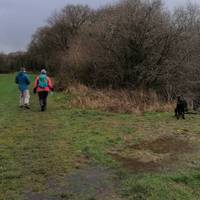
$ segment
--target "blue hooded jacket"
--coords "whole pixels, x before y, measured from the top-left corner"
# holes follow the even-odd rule
[[[30,80],[27,74],[25,73],[27,72],[22,72],[22,71],[18,73],[15,80],[16,84],[20,85],[19,86],[19,90],[23,92],[28,89],[28,85],[30,84]]]

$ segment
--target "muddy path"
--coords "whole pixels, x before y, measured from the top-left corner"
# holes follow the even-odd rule
[[[25,191],[25,199],[30,200],[61,200],[65,199],[76,200],[80,199],[83,200],[100,200],[121,199],[118,189],[120,188],[120,181],[114,171],[107,168],[101,167],[86,167],[88,168],[76,170],[69,174],[62,177],[52,177],[48,179],[46,191],[39,193],[32,191]]]

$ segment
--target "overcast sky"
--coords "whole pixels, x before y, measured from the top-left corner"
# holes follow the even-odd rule
[[[4,52],[8,53],[9,52],[21,50],[25,50],[27,46],[31,39],[32,34],[36,31],[37,28],[45,24],[49,16],[57,10],[59,10],[63,7],[68,4],[87,4],[93,8],[97,8],[106,4],[109,4],[118,0],[0,0],[0,52]],[[166,6],[172,9],[176,6],[183,5],[187,0],[165,0]],[[192,0],[198,3],[200,0]]]

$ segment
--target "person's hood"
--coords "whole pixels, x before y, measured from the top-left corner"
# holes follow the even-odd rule
[[[45,74],[46,76],[47,72],[45,69],[42,69],[40,73],[41,74]]]
[[[25,74],[26,74],[26,72],[20,71],[18,74],[21,76]]]

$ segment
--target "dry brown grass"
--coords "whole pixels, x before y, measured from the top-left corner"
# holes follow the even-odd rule
[[[134,113],[153,112],[157,112],[172,111],[175,106],[173,102],[164,102],[160,101],[158,96],[155,92],[151,91],[145,91],[141,89],[136,91],[120,90],[114,90],[110,89],[98,90],[92,89],[80,84],[76,84],[72,86],[69,86],[67,92],[71,97],[68,105],[72,108],[73,107],[85,109],[95,109],[103,111],[122,113]]]

